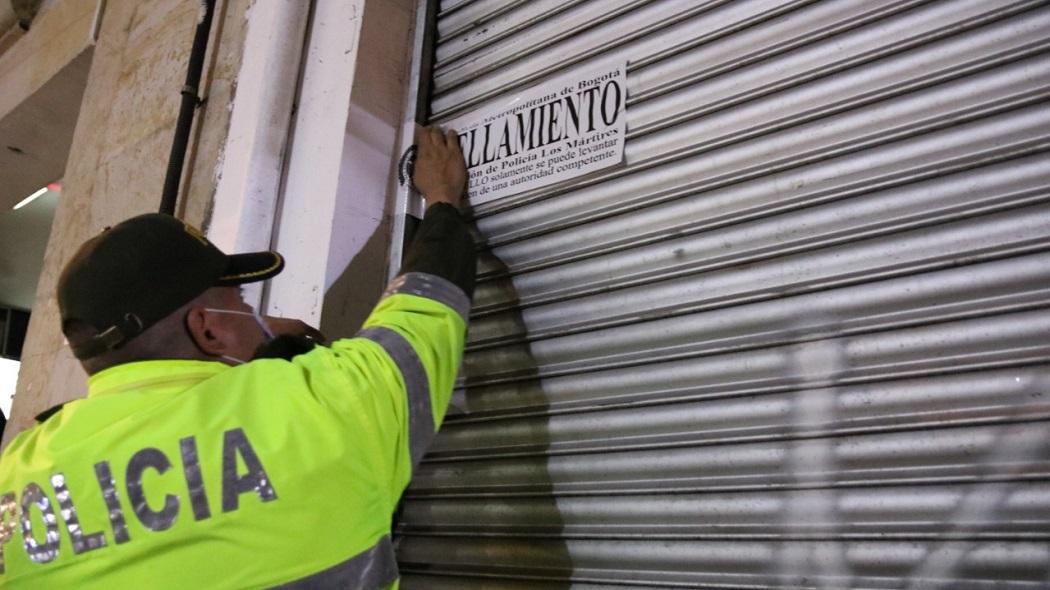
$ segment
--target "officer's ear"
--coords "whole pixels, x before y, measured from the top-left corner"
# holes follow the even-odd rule
[[[221,356],[229,352],[230,342],[227,325],[218,318],[218,314],[210,313],[204,306],[193,306],[186,314],[185,322],[187,331],[197,348],[209,356]]]

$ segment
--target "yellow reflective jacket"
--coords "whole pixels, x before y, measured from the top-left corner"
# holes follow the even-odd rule
[[[396,584],[397,570],[390,539],[392,514],[412,471],[444,416],[462,354],[469,301],[458,287],[434,275],[411,273],[398,278],[357,335],[293,358],[257,360],[234,368],[213,362],[163,360],[121,364],[90,377],[88,398],[70,403],[44,423],[18,436],[0,458],[0,585],[6,588],[257,588],[277,585],[376,589]]]

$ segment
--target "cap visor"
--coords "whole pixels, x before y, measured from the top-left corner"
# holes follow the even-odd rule
[[[284,268],[284,260],[280,253],[270,251],[266,252],[260,252],[230,255],[227,257],[229,262],[227,267],[222,276],[216,281],[216,285],[225,286],[236,285],[266,280],[278,274]]]

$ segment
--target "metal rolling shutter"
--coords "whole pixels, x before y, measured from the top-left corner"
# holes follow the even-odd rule
[[[736,588],[1050,588],[1050,75],[1050,8],[1043,2],[973,1],[759,0],[567,1],[445,0],[439,16],[432,111],[437,122],[583,63],[619,56],[629,62],[627,166],[477,207],[475,224],[486,243],[464,370],[465,380],[445,425],[408,492],[398,532],[403,588],[715,587]]]

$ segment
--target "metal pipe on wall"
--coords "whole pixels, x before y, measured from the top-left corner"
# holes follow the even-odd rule
[[[202,17],[197,26],[190,55],[185,84],[181,90],[182,98],[164,184],[159,212],[174,216],[185,156],[195,110],[200,103],[198,88],[204,61],[216,0],[205,0],[202,4]]]

